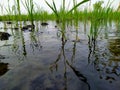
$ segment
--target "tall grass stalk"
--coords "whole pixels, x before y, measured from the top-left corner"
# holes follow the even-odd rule
[[[30,20],[32,25],[33,25],[34,17],[33,12],[34,14],[34,5],[33,0],[26,0],[23,2],[22,0],[22,3],[27,11],[28,13],[28,17]]]
[[[12,17],[13,11],[12,9],[14,8],[11,9],[9,0],[8,1],[7,9],[5,6],[6,13],[7,11],[9,22],[10,20],[11,15]]]
[[[4,13],[3,9],[4,7],[1,3],[0,6],[1,13],[3,16],[3,11]]]
[[[71,12],[72,14],[72,10],[73,11],[78,7],[84,3],[90,1],[88,0],[84,0],[75,5],[69,10],[67,11],[65,8],[65,0],[63,0],[63,4],[61,9],[60,7],[60,12],[58,9],[57,11],[56,5],[54,1],[54,0],[51,2],[54,4],[51,5],[45,0],[46,3],[54,13],[56,16],[56,20],[58,20],[62,21],[66,20],[67,14],[68,16]],[[63,14],[60,13],[61,11],[62,13]],[[62,17],[62,18],[61,19],[61,17]]]
[[[46,21],[46,20],[49,20],[51,18],[51,21],[54,16],[52,16],[46,11],[42,8],[37,3],[35,3],[35,6],[36,6],[36,11],[34,12],[34,18],[36,20]],[[51,16],[51,17],[50,16]],[[49,17],[50,17],[50,18]],[[52,17],[52,18],[51,18]]]
[[[103,20],[101,21],[106,20],[110,20],[112,19],[108,17],[111,17],[113,12],[114,12],[113,9],[112,7],[111,9],[111,6],[113,2],[114,1],[110,2],[110,0],[109,0],[106,7],[102,7],[102,5],[104,2],[103,1],[99,1],[97,2],[93,5],[94,9],[92,12],[92,16],[91,14],[92,18],[92,21],[94,19],[99,20]]]
[[[91,24],[90,30],[88,36],[89,42],[88,42],[90,50],[92,47],[94,52],[96,44],[98,37],[98,35],[102,34],[101,33],[101,29],[102,31],[101,26],[102,28],[101,20],[97,21],[99,20],[95,20],[93,21],[92,19]]]
[[[59,20],[60,16],[59,17],[58,11],[56,7],[56,5],[54,1],[54,0],[51,2],[54,4],[51,5],[45,0],[46,3],[54,13],[56,17],[56,20]]]
[[[20,1],[18,0],[17,1],[17,5],[18,15],[21,15],[20,5]]]

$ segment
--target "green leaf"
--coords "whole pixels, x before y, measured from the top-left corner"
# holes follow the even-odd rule
[[[84,0],[82,1],[76,5],[70,10],[69,11],[67,14],[71,13],[72,11],[82,4],[91,0]]]
[[[59,16],[57,11],[56,6],[53,0],[53,5],[55,7],[52,7],[52,5],[51,5],[45,0],[46,3],[56,15],[58,17]]]

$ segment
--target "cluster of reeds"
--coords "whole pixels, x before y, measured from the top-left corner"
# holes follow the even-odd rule
[[[54,0],[52,1],[52,5],[51,5],[46,1],[45,0],[46,3],[51,9],[54,13],[56,17],[56,20],[59,21],[64,21],[70,19],[68,18],[73,19],[71,17],[73,14],[74,12],[74,15],[78,16],[76,15],[78,15],[77,11],[78,13],[77,9],[80,5],[84,3],[90,1],[88,0],[84,0],[78,3],[76,3],[76,0],[73,0],[74,5],[73,6],[70,10],[65,8],[66,6],[65,7],[66,3],[65,5],[65,0],[62,1],[63,3],[60,8],[60,10],[57,10],[56,4],[55,4]]]

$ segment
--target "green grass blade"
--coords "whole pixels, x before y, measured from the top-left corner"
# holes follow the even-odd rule
[[[54,9],[56,12],[57,14],[57,9],[54,1],[53,2]]]
[[[88,0],[84,0],[74,6],[71,10],[70,9],[68,13],[70,13],[79,6],[84,3],[90,1]]]
[[[53,7],[45,0],[46,3],[51,9],[56,14],[57,18],[59,16],[56,9],[56,5]],[[53,5],[56,3],[53,4]],[[54,1],[53,1],[54,2]]]

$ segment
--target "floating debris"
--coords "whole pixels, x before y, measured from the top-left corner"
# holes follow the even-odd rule
[[[72,40],[72,42],[80,42],[80,39],[79,38],[75,40]]]
[[[0,63],[0,76],[4,75],[9,69],[8,68],[8,63]]]
[[[55,25],[55,28],[57,28],[57,25]]]
[[[26,27],[34,29],[35,27],[35,25],[26,25]]]
[[[6,58],[2,55],[0,55],[0,59],[4,59]]]
[[[8,40],[11,35],[8,33],[4,32],[0,32],[0,40]]]
[[[12,24],[12,22],[10,21],[5,22],[8,24]]]
[[[23,31],[28,29],[28,27],[24,26],[20,29],[22,30],[23,30]]]
[[[41,25],[43,26],[47,26],[49,24],[45,22],[42,22]]]
[[[17,30],[20,28],[17,27],[15,27],[11,29]]]
[[[27,26],[23,26],[21,29],[21,30],[26,31],[27,30],[32,31],[35,27],[35,25],[25,25]]]

